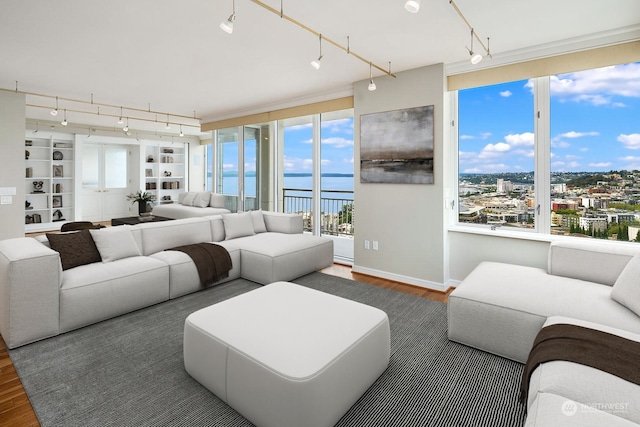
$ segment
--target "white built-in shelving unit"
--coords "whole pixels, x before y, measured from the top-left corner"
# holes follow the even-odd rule
[[[56,228],[66,221],[71,221],[75,218],[74,175],[74,142],[73,135],[42,136],[38,137],[30,133],[25,139],[25,232]]]
[[[187,151],[187,144],[183,143],[173,143],[166,145],[159,143],[145,143],[141,145],[141,154],[142,166],[141,171],[143,176],[141,180],[144,184],[144,190],[155,194],[157,203],[170,203],[177,202],[179,193],[185,191],[188,184],[187,179],[188,174]]]

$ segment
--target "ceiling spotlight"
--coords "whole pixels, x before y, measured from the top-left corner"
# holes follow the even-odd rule
[[[370,91],[374,91],[376,90],[376,86],[372,78],[372,64],[370,61],[370,79],[368,87],[369,92]]]
[[[58,98],[56,95],[56,105],[55,109],[51,110],[50,113],[53,116],[57,116],[58,112]]]
[[[128,132],[129,131],[128,120],[129,122],[128,116],[126,122],[128,123],[122,128],[124,132]]]
[[[473,51],[473,42],[474,34],[475,34],[473,29],[471,29],[471,48],[469,49],[468,50],[471,57],[470,62],[474,65],[475,65],[482,61],[483,58],[481,54],[475,53]]]
[[[124,122],[122,115],[123,106],[122,108],[121,106],[121,113],[117,123],[119,124],[123,124]]]
[[[227,20],[223,21],[220,25],[220,28],[224,31],[229,34],[232,34],[233,30],[233,24],[236,17],[235,12],[235,0],[233,0],[233,11],[232,13]]]
[[[315,69],[317,70],[319,69],[321,65],[321,61],[323,57],[322,50],[322,34],[320,34],[319,37],[319,57],[311,62],[311,66]]]
[[[62,122],[61,120],[61,125],[65,126],[69,125],[68,124],[66,117],[66,108],[64,111],[64,118]]]
[[[184,134],[182,130],[182,126],[180,124],[180,137],[183,137],[184,135]]]
[[[414,14],[418,12],[420,8],[420,0],[407,0],[405,3],[405,9],[409,12]]]

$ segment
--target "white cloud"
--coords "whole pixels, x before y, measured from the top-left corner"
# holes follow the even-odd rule
[[[285,172],[298,172],[303,171],[308,172],[312,170],[313,159],[303,159],[294,157],[290,157],[284,156],[283,163]]]
[[[588,132],[584,132],[568,131],[570,132],[563,133],[553,138],[551,142],[553,148],[567,148],[571,146],[568,142],[563,140],[563,138],[574,139],[591,136],[599,136],[601,133],[593,131]]]
[[[569,168],[573,168],[573,169],[581,167],[581,164],[579,162],[575,161],[571,162],[568,165]]]
[[[473,152],[469,152],[459,151],[458,156],[459,161],[461,164],[464,163],[476,163],[477,159],[478,153]]]
[[[601,134],[598,132],[593,131],[589,132],[581,132],[569,131],[571,132],[567,132],[560,135],[561,137],[570,138],[579,138],[587,136],[598,136]]]
[[[524,145],[525,146],[534,146],[534,133],[530,132],[526,132],[521,134],[510,134],[505,137],[505,141],[510,144],[516,146]]]
[[[327,130],[332,133],[353,134],[353,118],[342,118],[344,119],[339,119],[327,121],[322,121],[321,125],[322,129]]]
[[[482,132],[478,137],[471,135],[461,135],[459,136],[459,140],[472,140],[478,138],[484,140],[488,139],[491,135],[491,133],[489,132]]]
[[[554,148],[567,148],[571,146],[569,143],[560,139],[553,138],[551,142],[551,146]]]
[[[564,157],[568,160],[577,160],[581,158],[580,156],[574,155],[569,154]]]
[[[513,95],[513,93],[511,91],[507,90],[505,91],[501,91],[500,94],[501,97],[509,97]]]
[[[638,156],[626,156],[618,159],[626,163],[626,165],[622,167],[623,169],[630,170],[640,170],[640,157]]]
[[[225,163],[224,165],[223,163],[223,170],[236,170],[237,168],[238,167],[234,164]]]
[[[640,75],[640,64],[632,63],[628,64],[606,67],[555,76],[550,76],[550,87],[552,96],[557,96],[562,101],[585,102],[597,106],[623,107],[624,103],[612,100],[613,97],[640,97],[640,83],[637,76]],[[531,84],[530,80],[527,85]]]
[[[508,165],[500,163],[501,164],[489,164],[481,166],[477,166],[472,168],[465,169],[462,173],[482,173],[501,172],[510,170],[510,167]]]
[[[587,147],[583,147],[578,150],[581,152],[585,152],[589,151],[589,148]]]
[[[611,166],[613,164],[610,162],[593,162],[588,164],[589,167],[603,168],[607,168]]]
[[[348,139],[340,137],[329,137],[331,138],[326,138],[322,140],[322,144],[324,144],[332,146],[336,148],[340,148],[349,147],[353,146],[354,143],[352,139]]]
[[[640,134],[636,133],[634,134],[620,134],[616,140],[620,142],[628,149],[635,150],[640,149]]]
[[[511,149],[510,145],[503,142],[501,142],[494,144],[488,144],[484,147],[482,151],[477,157],[481,159],[493,158],[499,156],[503,153],[507,152]]]

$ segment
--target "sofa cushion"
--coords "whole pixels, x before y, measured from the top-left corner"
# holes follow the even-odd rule
[[[208,206],[210,202],[210,198],[211,194],[210,192],[197,192],[193,202],[193,206],[203,208]]]
[[[635,255],[629,262],[616,281],[611,292],[611,298],[629,309],[640,316],[640,255]]]
[[[267,230],[265,223],[263,214],[261,210],[256,210],[258,211],[251,211],[252,220],[253,226],[254,231],[256,234],[266,232]]]
[[[59,252],[63,270],[65,270],[82,265],[93,263],[101,261],[101,256],[91,235],[89,230],[80,230],[82,231],[58,234],[46,233],[51,249]]]
[[[253,225],[253,220],[250,212],[228,214],[222,215],[225,231],[225,239],[228,240],[236,238],[254,235],[255,233]]]
[[[211,193],[209,206],[215,208],[225,208],[225,200],[223,194]]]
[[[169,298],[169,267],[166,263],[150,257],[141,256],[125,258],[108,263],[98,263],[91,265],[80,266],[65,272],[60,290],[60,332],[64,332],[165,301]]]
[[[193,206],[197,193],[193,192],[187,192],[184,196],[180,201],[181,204],[185,206]]]
[[[195,243],[206,242],[212,242],[211,229],[209,220],[202,218],[187,218],[175,221],[166,221],[151,223],[144,223],[134,226],[139,230],[142,244],[142,251],[143,255],[149,255],[173,247]]]
[[[288,281],[309,273],[333,265],[333,240],[327,237],[320,237],[302,233],[296,234],[288,234],[267,232],[251,236],[239,238],[227,242],[241,248],[241,277],[263,284],[279,281]]]
[[[136,243],[129,227],[125,226],[107,228],[98,230],[90,230],[91,235],[99,252],[103,262],[111,262],[123,258],[142,255]]]

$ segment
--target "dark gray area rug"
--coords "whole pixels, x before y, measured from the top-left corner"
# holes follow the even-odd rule
[[[10,355],[42,426],[252,426],[249,422],[190,377],[183,368],[182,341],[184,321],[191,312],[259,287],[256,283],[240,279],[10,351]],[[524,424],[525,413],[517,398],[523,365],[449,341],[447,337],[446,304],[320,273],[312,273],[293,282],[377,307],[388,313],[391,329],[391,361],[387,370],[343,417],[337,425],[341,427],[380,426],[520,426]]]

